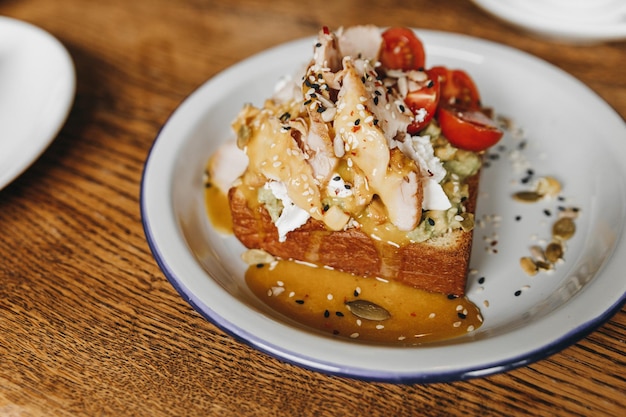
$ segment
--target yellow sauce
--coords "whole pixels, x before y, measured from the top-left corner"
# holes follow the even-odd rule
[[[228,198],[219,188],[207,183],[205,186],[205,204],[208,216],[214,228],[221,233],[228,234],[232,234],[232,217],[229,207]]]
[[[423,291],[394,282],[365,277],[361,277],[335,270],[292,261],[281,260],[274,263],[251,266],[246,273],[246,283],[256,296],[274,310],[306,326],[340,337],[350,338],[356,340],[389,344],[412,345],[448,339],[464,335],[480,327],[482,319],[479,309],[465,297],[451,299],[447,295]],[[227,196],[216,187],[206,184],[205,197],[208,217],[216,229],[223,233],[232,234],[232,223]],[[353,314],[345,302],[364,300],[381,307],[389,313],[390,317],[384,320],[369,320]],[[387,237],[392,238],[395,231],[390,230]]]
[[[358,277],[347,273],[290,261],[281,260],[275,263],[252,266],[247,270],[246,281],[254,294],[273,309],[305,325],[339,337],[351,338],[357,340],[393,344],[412,345],[458,337],[476,329],[482,324],[482,318],[477,307],[464,297],[451,299],[443,294],[430,293],[390,281],[382,281],[375,278]],[[356,300],[365,300],[386,310],[391,316],[384,320],[370,320],[354,315],[345,303]]]

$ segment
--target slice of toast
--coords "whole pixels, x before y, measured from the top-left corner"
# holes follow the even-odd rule
[[[464,296],[472,243],[472,231],[454,230],[438,237],[434,237],[421,243],[413,243],[399,246],[374,239],[358,228],[351,228],[340,231],[329,231],[322,222],[312,219],[299,228],[288,233],[285,242],[279,242],[278,232],[264,206],[257,204],[249,204],[244,191],[234,186],[229,192],[229,200],[233,221],[233,230],[236,237],[248,248],[262,249],[279,258],[303,261],[333,268],[361,276],[376,277],[400,282],[422,290],[457,296]],[[475,213],[479,174],[468,178],[469,197],[464,203],[466,212]]]

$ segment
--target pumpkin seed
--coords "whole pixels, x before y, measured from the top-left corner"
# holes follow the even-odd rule
[[[544,196],[535,191],[520,191],[514,194],[513,193],[513,198],[518,201],[523,202],[536,202],[542,199],[543,197]]]
[[[546,261],[546,255],[544,251],[540,246],[536,245],[530,248],[530,252],[534,260],[541,261]]]
[[[558,239],[564,240],[568,240],[574,235],[576,228],[575,224],[572,218],[568,217],[563,217],[556,221],[553,226],[552,231],[554,237]]]
[[[551,263],[543,261],[536,261],[535,263],[538,270],[544,270],[546,271],[551,270],[553,269],[553,265]]]
[[[520,258],[520,265],[522,269],[527,275],[532,276],[536,275],[538,271],[538,269],[537,265],[534,260],[530,257],[524,257]]]
[[[548,262],[555,263],[562,258],[564,252],[561,244],[557,242],[552,242],[547,245],[545,252],[546,258]]]
[[[351,313],[360,318],[373,321],[383,321],[388,319],[392,316],[387,310],[380,306],[372,302],[366,300],[360,299],[359,300],[349,301],[345,303],[347,307],[351,312]]]

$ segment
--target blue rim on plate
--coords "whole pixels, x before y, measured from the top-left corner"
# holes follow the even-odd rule
[[[203,173],[207,159],[223,141],[231,138],[230,123],[245,102],[260,103],[271,94],[274,83],[309,60],[314,38],[301,39],[278,46],[251,57],[213,77],[184,100],[161,129],[148,155],[141,183],[141,214],[147,241],[159,267],[180,295],[201,315],[234,338],[283,361],[324,373],[363,380],[402,383],[423,383],[462,380],[508,371],[546,357],[582,339],[617,312],[626,300],[626,283],[622,276],[626,260],[612,255],[626,251],[626,242],[622,236],[626,214],[626,170],[620,161],[626,158],[626,144],[617,139],[626,132],[625,123],[602,99],[573,77],[546,62],[516,49],[467,36],[431,31],[416,31],[426,46],[428,66],[441,65],[466,69],[475,79],[486,102],[524,127],[529,144],[526,156],[537,172],[562,178],[567,202],[583,209],[577,225],[579,231],[567,248],[567,261],[551,274],[530,278],[518,267],[518,260],[531,242],[529,227],[541,235],[548,227],[540,216],[545,207],[521,207],[510,198],[512,169],[507,158],[501,158],[484,171],[480,186],[490,193],[479,196],[477,215],[499,213],[504,216],[499,229],[500,254],[494,255],[481,250],[476,230],[471,264],[480,272],[468,280],[468,297],[481,307],[485,321],[482,327],[462,338],[414,347],[393,347],[346,341],[311,331],[270,310],[248,290],[243,279],[244,266],[239,257],[244,247],[232,237],[222,236],[211,227],[204,208]],[[539,90],[545,93],[547,108],[560,108],[557,114],[532,105]],[[582,100],[587,104],[586,112],[594,112],[593,123],[573,104]],[[504,144],[511,150],[518,139],[509,135]],[[579,167],[583,163],[595,167],[591,176]],[[524,222],[513,220],[513,214],[524,213]],[[578,135],[577,147],[571,147],[572,135]],[[486,285],[478,281],[478,276],[488,276]]]

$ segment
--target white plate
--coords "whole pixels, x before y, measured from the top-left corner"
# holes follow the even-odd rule
[[[56,136],[66,119],[72,104],[75,92],[75,72],[71,57],[59,41],[43,30],[30,24],[17,20],[0,16],[0,190],[16,178],[36,160]]]
[[[400,382],[429,382],[471,378],[519,367],[556,352],[588,334],[618,310],[625,300],[626,242],[621,238],[626,209],[626,140],[626,127],[622,119],[585,85],[550,64],[522,52],[498,44],[459,35],[427,31],[417,31],[427,47],[428,66],[439,64],[466,69],[479,85],[484,101],[526,128],[528,144],[523,154],[539,175],[552,175],[562,180],[567,201],[525,205],[513,202],[511,182],[522,177],[514,172],[504,150],[484,171],[479,206],[478,216],[501,214],[497,254],[486,253],[484,238],[492,236],[492,223],[476,229],[471,263],[479,272],[470,276],[469,296],[482,310],[486,322],[476,332],[451,341],[409,348],[371,345],[336,339],[284,321],[251,293],[243,279],[245,267],[239,258],[244,249],[233,237],[217,235],[206,218],[203,197],[203,173],[206,161],[222,142],[233,136],[229,124],[246,101],[261,105],[281,76],[290,73],[309,60],[314,40],[306,39],[284,44],[243,61],[211,79],[186,99],[170,118],[157,137],[146,163],[141,192],[141,209],[146,236],[158,264],[181,296],[206,318],[236,338],[278,358],[313,370],[361,379]],[[528,253],[533,234],[548,236],[550,226],[542,210],[561,204],[576,205],[582,210],[577,233],[569,245],[566,262],[555,273],[529,277],[517,266],[520,256]],[[519,139],[509,135],[503,144],[511,151]]]
[[[579,43],[589,43],[605,41],[613,41],[626,39],[626,3],[622,0],[473,0],[478,6],[509,23],[538,34],[548,38]]]

